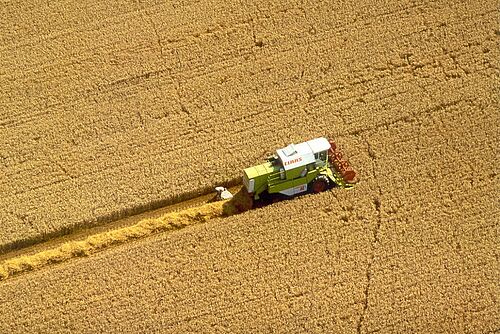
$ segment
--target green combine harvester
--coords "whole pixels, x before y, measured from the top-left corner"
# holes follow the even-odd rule
[[[274,194],[279,195],[292,196],[309,191],[315,193],[324,191],[332,187],[349,188],[353,186],[356,181],[356,174],[349,165],[347,161],[343,159],[334,142],[322,137],[297,144],[292,144],[282,149],[278,149],[275,155],[269,157],[265,163],[244,169],[243,182],[246,191],[254,201],[264,197],[268,198]]]

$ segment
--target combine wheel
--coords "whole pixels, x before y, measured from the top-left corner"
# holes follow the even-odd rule
[[[313,193],[319,193],[324,191],[328,189],[329,183],[328,177],[324,175],[319,175],[313,180],[312,185],[312,189]]]

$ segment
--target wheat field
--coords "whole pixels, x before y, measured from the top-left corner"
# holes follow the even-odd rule
[[[3,3],[0,36],[0,274],[0,328],[7,333],[185,332],[228,333],[486,333],[500,331],[498,222],[499,60],[498,2],[440,1],[215,1],[147,2],[73,1],[42,3],[18,0]],[[277,148],[320,136],[335,139],[361,179],[352,190],[336,189],[320,194],[303,196],[227,217],[200,206],[175,229],[168,223],[153,233],[124,228],[72,241],[68,257],[39,257],[55,249],[44,242],[143,212],[205,194],[218,184],[237,185],[243,168],[259,163]],[[13,254],[37,246],[29,261]],[[207,219],[194,219],[206,211]]]

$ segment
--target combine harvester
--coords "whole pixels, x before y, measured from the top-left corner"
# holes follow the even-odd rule
[[[357,181],[356,174],[350,166],[347,160],[343,159],[341,154],[334,142],[322,137],[297,144],[292,144],[282,149],[278,149],[275,155],[269,157],[265,163],[244,169],[243,180],[245,194],[250,198],[250,208],[254,200],[273,199],[283,195],[288,197],[307,192],[317,193],[322,192],[332,187],[351,188]]]
[[[229,190],[224,187],[217,187],[215,198],[207,203],[174,211],[168,212],[158,217],[151,217],[138,220],[134,224],[90,235],[80,240],[69,240],[54,247],[27,255],[14,256],[0,263],[0,281],[9,277],[49,265],[66,261],[72,258],[91,254],[112,246],[140,238],[144,238],[156,233],[171,231],[188,226],[205,222],[211,219],[233,215],[251,209],[255,199],[264,204],[263,199],[267,198],[273,201],[281,196],[289,197],[306,192],[319,193],[332,187],[351,188],[356,181],[356,174],[344,159],[334,143],[324,138],[319,138],[298,144],[292,144],[282,149],[278,149],[275,155],[269,157],[265,163],[252,167],[244,169],[243,180],[244,186],[234,198]]]

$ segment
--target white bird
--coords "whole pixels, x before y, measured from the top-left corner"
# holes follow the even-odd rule
[[[217,193],[217,197],[219,200],[223,200],[230,199],[234,196],[227,190],[227,188],[219,186],[220,187],[216,187],[215,190]]]

